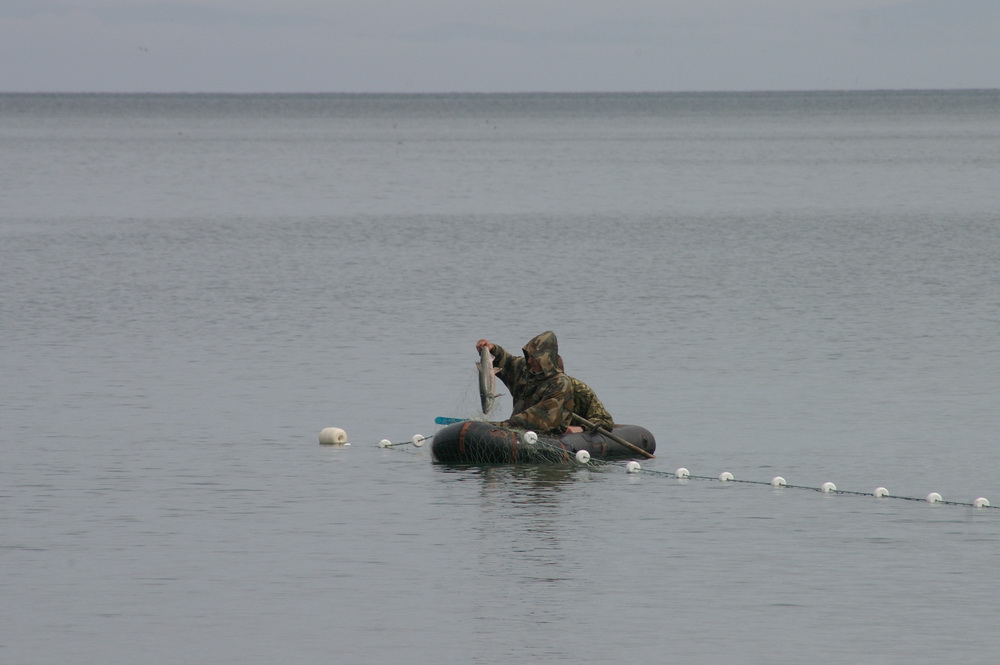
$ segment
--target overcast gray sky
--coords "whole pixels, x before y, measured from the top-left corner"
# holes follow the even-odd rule
[[[677,91],[950,88],[1000,88],[1000,0],[491,0],[0,0],[0,91],[223,92]]]

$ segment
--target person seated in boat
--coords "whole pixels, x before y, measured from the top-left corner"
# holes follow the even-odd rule
[[[611,431],[614,426],[614,421],[611,415],[605,408],[603,404],[593,391],[587,384],[573,376],[567,375],[572,383],[574,395],[574,413],[589,421],[598,427]],[[569,433],[582,432],[584,428],[575,424],[570,426],[565,430]],[[559,369],[565,373],[563,359],[559,355],[558,360]]]
[[[561,434],[571,425],[574,406],[572,381],[559,369],[557,339],[553,331],[546,331],[529,341],[523,348],[523,357],[512,355],[500,346],[485,339],[478,340],[475,346],[478,353],[486,346],[494,357],[493,364],[498,369],[497,375],[509,389],[513,400],[512,415],[497,425],[539,432]]]

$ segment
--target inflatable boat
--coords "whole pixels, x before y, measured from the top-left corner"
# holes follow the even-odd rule
[[[620,459],[637,457],[636,453],[607,435],[594,430],[565,434],[559,437],[538,436],[536,440],[522,431],[503,428],[488,422],[469,420],[448,425],[433,435],[431,450],[433,459],[436,463],[465,464],[563,462],[573,461],[579,450],[586,450],[593,459]],[[632,425],[616,425],[612,431],[615,436],[651,454],[656,450],[654,436],[643,427]]]

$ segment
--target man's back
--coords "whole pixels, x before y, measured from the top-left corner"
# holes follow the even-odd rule
[[[572,384],[574,396],[574,412],[598,426],[610,430],[615,426],[612,416],[605,408],[603,404],[589,386],[577,378],[568,375]]]

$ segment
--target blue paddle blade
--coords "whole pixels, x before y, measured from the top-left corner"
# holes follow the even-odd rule
[[[434,423],[440,425],[446,425],[465,421],[468,419],[462,418],[436,417]]]

